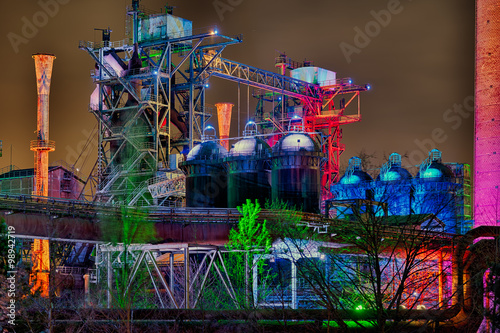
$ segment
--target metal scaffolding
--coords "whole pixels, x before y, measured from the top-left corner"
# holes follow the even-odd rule
[[[160,172],[169,170],[169,154],[174,150],[181,152],[184,148],[191,147],[200,140],[205,122],[211,116],[205,105],[205,89],[207,85],[207,65],[203,60],[207,53],[213,54],[213,60],[217,59],[227,45],[239,43],[241,39],[219,35],[214,27],[197,33],[193,31],[189,21],[167,14],[149,16],[135,6],[128,12],[131,17],[133,29],[133,38],[115,42],[109,41],[109,34],[102,43],[80,42],[79,48],[87,52],[97,65],[91,74],[97,87],[91,97],[90,110],[99,122],[99,132],[97,174],[98,180],[97,199],[101,201],[137,205],[151,205],[153,201],[147,190],[147,180],[157,176]],[[138,24],[161,19],[166,21],[161,34],[149,31],[137,30]],[[184,28],[173,32],[170,28],[179,23]]]
[[[328,156],[322,183],[327,194],[329,186],[338,179],[339,159],[344,147],[340,142],[342,134],[339,126],[360,120],[359,93],[368,90],[369,86],[356,86],[350,78],[317,83],[311,83],[285,75],[286,69],[297,69],[299,64],[282,66],[280,74],[264,70],[223,58],[221,54],[225,47],[242,41],[240,37],[231,37],[220,35],[215,27],[195,32],[190,21],[171,15],[171,11],[159,14],[149,14],[135,3],[128,11],[129,18],[127,27],[129,38],[116,42],[110,42],[109,30],[103,30],[103,43],[80,42],[79,48],[86,51],[97,64],[91,74],[97,86],[91,97],[90,110],[96,117],[99,123],[98,161],[96,165],[98,182],[97,197],[99,201],[119,203],[130,205],[151,205],[155,203],[147,188],[149,179],[163,175],[163,171],[169,171],[169,154],[174,151],[184,152],[200,141],[205,124],[212,114],[205,104],[205,90],[212,76],[243,84],[268,93],[258,94],[262,124],[281,135],[294,115],[288,113],[286,109],[291,106],[300,108],[304,129],[308,132],[323,131],[326,138],[323,150]],[[274,108],[273,115],[263,115],[263,102],[272,100]],[[282,56],[280,62],[291,63],[287,57]],[[310,66],[309,62],[304,62],[301,66]]]
[[[213,273],[222,283],[229,298],[233,301],[235,308],[239,308],[234,289],[226,268],[222,254],[224,247],[208,245],[181,243],[171,243],[154,245],[144,244],[137,244],[127,245],[119,244],[115,246],[107,244],[98,245],[96,265],[97,277],[96,283],[100,282],[106,292],[106,300],[108,308],[112,307],[113,301],[122,296],[133,291],[133,285],[137,283],[140,274],[147,274],[147,282],[139,287],[142,291],[147,286],[151,286],[159,308],[184,309],[196,308],[205,288],[208,276]],[[174,267],[183,269],[181,274],[182,283],[175,279]],[[130,268],[130,272],[125,276],[119,276],[119,269],[125,265]],[[201,260],[196,267],[191,268],[191,259],[197,256]],[[119,288],[116,284],[118,278],[125,279],[125,288]]]

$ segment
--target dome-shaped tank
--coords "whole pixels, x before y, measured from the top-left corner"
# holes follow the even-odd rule
[[[321,148],[318,142],[305,133],[295,132],[297,133],[291,133],[283,137],[274,145],[273,149],[273,153],[286,152],[304,151],[311,152],[321,152]]]
[[[267,143],[261,139],[253,136],[251,137],[246,137],[240,140],[233,145],[225,161],[228,168],[228,202],[228,208],[234,208],[240,206],[245,203],[248,198],[253,201],[257,200],[262,204],[271,197],[270,174],[270,164],[269,160],[271,149]]]
[[[285,202],[305,212],[319,213],[319,207],[321,187],[320,176],[320,165],[324,155],[318,142],[307,134],[298,132],[294,132],[282,137],[273,148],[272,159],[272,199]]]
[[[423,214],[436,215],[439,220],[443,225],[437,227],[441,230],[452,233],[459,232],[459,228],[457,225],[456,207],[456,202],[454,194],[458,188],[458,184],[454,183],[454,176],[452,171],[441,162],[441,151],[434,149],[429,152],[429,157],[420,164],[419,172],[414,180],[415,186],[413,209],[417,214]]]
[[[429,152],[429,157],[420,165],[419,172],[416,177],[426,181],[434,182],[439,181],[451,181],[454,176],[452,171],[442,163],[441,153],[438,149],[434,149]]]
[[[394,153],[389,156],[389,160],[382,167],[375,186],[375,200],[379,202],[383,202],[387,203],[388,213],[390,215],[409,215],[411,211],[412,199],[412,175],[405,169],[401,165],[401,155]]]
[[[217,143],[213,141],[205,141],[193,147],[186,157],[186,161],[199,160],[211,160],[219,158],[221,155],[223,156],[227,155],[228,151],[224,147]]]
[[[373,180],[373,178],[367,173],[363,171],[358,170],[354,170],[351,174],[347,175],[345,175],[340,179],[339,183],[343,185],[357,185],[364,182],[368,182]]]
[[[382,167],[380,173],[377,178],[377,181],[389,182],[396,181],[408,181],[412,179],[412,175],[404,168],[401,165],[401,155],[396,153],[392,153],[389,157],[389,161]]]
[[[227,154],[227,150],[219,144],[213,141],[205,141],[193,147],[186,157],[186,161],[180,164],[181,169],[186,173],[186,207],[212,207],[225,208],[227,205],[227,176],[223,165],[222,160]]]
[[[417,177],[423,180],[428,181],[449,181],[453,178],[453,174],[451,170],[442,163],[432,162],[424,171],[419,173]]]
[[[331,192],[335,200],[352,200],[356,199],[367,200],[373,200],[373,180],[371,176],[362,170],[362,160],[358,157],[350,157],[346,171],[339,181],[339,182],[331,186]],[[334,216],[339,219],[352,220],[356,220],[356,214],[350,206],[339,205],[334,208]]]
[[[338,200],[351,199],[373,199],[372,190],[371,191],[373,178],[369,174],[362,170],[362,162],[360,158],[355,156],[349,159],[348,166],[344,175],[340,178],[339,182],[331,186],[331,191],[334,198]]]
[[[355,156],[349,159],[348,166],[344,175],[340,179],[339,183],[343,185],[357,185],[361,183],[372,181],[373,179],[369,174],[362,170],[361,159]]]

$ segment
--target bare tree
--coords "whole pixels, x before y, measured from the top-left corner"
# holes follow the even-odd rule
[[[276,254],[277,247],[281,247],[276,255],[289,259],[296,268],[296,287],[297,307],[318,307],[328,310],[329,316],[341,330],[349,330],[346,320],[349,316],[357,327],[370,327],[379,332],[398,332],[412,324],[414,310],[447,309],[451,304],[452,291],[450,271],[451,267],[452,235],[443,233],[442,222],[436,217],[447,204],[447,197],[438,205],[434,200],[432,209],[433,213],[415,214],[409,209],[409,214],[400,216],[388,214],[388,206],[384,203],[371,200],[355,200],[339,203],[338,208],[343,219],[313,222],[309,219],[288,219],[287,223],[271,224],[281,240],[272,244]],[[437,318],[419,318],[419,325],[426,325]],[[394,193],[388,190],[383,201],[387,202]]]

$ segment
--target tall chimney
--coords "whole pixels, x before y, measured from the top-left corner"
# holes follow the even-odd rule
[[[42,196],[48,196],[48,153],[55,150],[55,142],[49,139],[49,97],[53,63],[55,56],[50,54],[35,54],[32,56],[35,61],[37,84],[38,101],[37,106],[37,139],[30,142],[30,149],[35,153],[35,181],[33,195]]]
[[[37,92],[38,96],[37,111],[37,139],[30,142],[30,148],[34,153],[35,157],[34,168],[34,184],[33,195],[48,197],[48,153],[55,150],[55,142],[49,139],[49,97],[53,63],[55,56],[50,54],[34,54],[35,66],[37,82]],[[30,277],[30,282],[33,286],[32,291],[40,291],[43,297],[49,297],[49,291],[50,253],[48,240],[35,239],[33,244],[32,253],[32,271]]]
[[[229,141],[224,139],[228,139],[230,131],[231,118],[231,114],[233,105],[232,103],[217,103],[215,105],[217,109],[219,129],[219,135],[221,140],[222,138],[221,145],[224,146],[229,151]]]
[[[500,225],[500,96],[500,7],[497,0],[476,0],[476,61],[475,94],[475,126],[474,149],[474,226],[489,225]]]

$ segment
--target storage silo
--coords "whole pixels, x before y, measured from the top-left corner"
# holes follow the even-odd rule
[[[456,206],[455,194],[459,185],[454,182],[454,174],[448,167],[442,164],[441,153],[438,149],[434,149],[429,152],[429,157],[420,164],[418,173],[414,180],[415,186],[413,208],[414,212],[418,214],[431,214],[436,216],[444,225],[436,225],[433,227],[452,233],[459,233],[461,228],[458,224]]]
[[[362,170],[362,162],[360,158],[355,156],[350,158],[348,164],[346,171],[337,184],[331,186],[332,193],[334,198],[339,200],[348,199],[373,199],[373,195],[370,194],[372,178],[368,173]]]
[[[394,153],[389,156],[389,160],[383,165],[377,178],[374,188],[375,201],[387,203],[388,213],[390,215],[408,215],[411,213],[412,191],[412,175],[405,169],[401,165],[401,155]]]
[[[201,143],[193,147],[187,156],[185,162],[180,163],[180,167],[186,175],[186,207],[210,207],[225,208],[227,205],[227,178],[225,169],[223,163],[223,159],[227,154],[227,150],[219,144],[214,141],[210,140]]]
[[[271,148],[266,142],[256,136],[256,129],[254,122],[247,123],[244,133],[245,137],[234,144],[225,160],[227,167],[228,192],[227,196],[228,208],[235,208],[245,203],[248,198],[253,201],[258,200],[262,206],[266,200],[271,200],[271,175],[270,158]],[[255,130],[248,130],[254,126]]]
[[[341,203],[345,201],[346,205],[339,204],[335,209],[334,216],[337,218],[350,220],[352,215],[354,220],[355,219],[351,204],[347,204],[357,199],[366,200],[373,200],[373,178],[366,172],[362,170],[362,160],[357,156],[349,158],[348,166],[344,175],[340,178],[339,182],[331,186],[331,192],[334,199],[337,203]]]
[[[321,162],[324,157],[319,144],[317,141],[305,133],[299,132],[292,132],[283,137],[277,142],[273,148],[272,157],[272,199],[285,202],[305,212],[320,213],[320,195],[321,189],[320,172]]]

